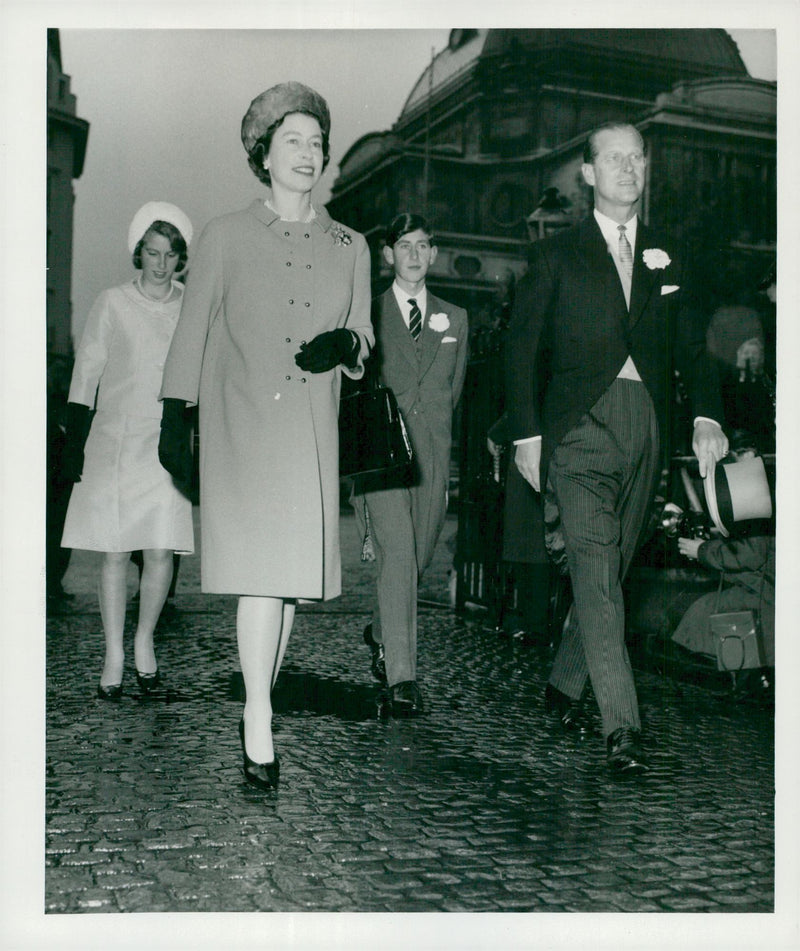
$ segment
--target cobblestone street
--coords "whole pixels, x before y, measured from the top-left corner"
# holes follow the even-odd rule
[[[650,773],[623,782],[608,774],[601,736],[574,739],[556,730],[542,715],[542,696],[550,660],[548,649],[519,645],[483,628],[478,611],[459,618],[449,607],[447,586],[452,518],[420,595],[420,681],[430,712],[415,721],[381,720],[361,634],[371,603],[372,567],[360,564],[354,520],[342,516],[344,593],[338,601],[301,606],[275,693],[275,740],[282,762],[279,793],[266,795],[243,783],[237,727],[243,695],[235,644],[235,598],[199,594],[199,557],[183,558],[173,612],[160,626],[155,645],[165,685],[151,698],[142,698],[129,669],[120,704],[101,703],[94,696],[102,660],[101,624],[93,591],[96,556],[76,551],[64,585],[77,596],[67,610],[49,619],[47,634],[46,863],[43,898],[46,916],[95,916],[113,912],[439,912],[770,913],[775,909],[773,723],[771,710],[734,705],[711,690],[637,672]],[[504,915],[498,928],[523,921],[525,946],[538,947],[545,919]],[[447,932],[447,916],[435,916],[445,942],[418,947],[490,947]],[[334,916],[327,946],[351,918]],[[265,940],[273,927],[258,919]]]

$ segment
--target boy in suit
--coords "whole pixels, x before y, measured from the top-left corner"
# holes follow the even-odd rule
[[[377,607],[363,637],[372,652],[372,674],[388,688],[388,710],[394,716],[416,715],[424,711],[423,697],[417,683],[417,593],[419,579],[429,564],[445,521],[450,460],[452,417],[463,387],[468,353],[468,321],[466,311],[434,296],[426,287],[426,276],[438,254],[435,238],[427,221],[419,215],[407,213],[398,215],[388,227],[383,255],[396,274],[392,287],[373,301],[372,319],[377,343],[367,369],[394,392],[414,451],[414,474],[409,485],[375,478],[357,485],[352,499],[359,521],[372,540],[377,564]]]

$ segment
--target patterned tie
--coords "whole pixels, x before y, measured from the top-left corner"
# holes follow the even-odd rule
[[[409,299],[409,303],[411,307],[410,313],[409,328],[412,338],[416,341],[419,337],[422,325],[422,318],[420,310],[415,299]]]
[[[632,249],[626,235],[626,225],[618,225],[618,230],[620,234],[618,248],[620,260],[625,271],[630,278],[632,276],[633,266],[633,260]]]

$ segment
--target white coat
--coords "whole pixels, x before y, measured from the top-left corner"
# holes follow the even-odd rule
[[[85,460],[81,481],[74,485],[70,499],[61,546],[107,552],[123,552],[150,548],[169,549],[186,554],[194,551],[191,503],[176,487],[158,459],[161,407],[158,399],[164,363],[177,322],[183,286],[173,281],[173,299],[165,303],[144,298],[133,281],[101,293],[90,311],[76,357],[68,400],[96,409],[85,448]]]

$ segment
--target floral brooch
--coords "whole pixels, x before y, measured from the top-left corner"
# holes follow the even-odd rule
[[[669,255],[663,250],[655,248],[643,250],[643,258],[644,262],[649,269],[665,269],[671,262]]]
[[[336,246],[346,246],[352,244],[352,236],[339,225],[338,224],[333,227],[331,232]]]
[[[447,315],[444,313],[436,313],[431,315],[428,322],[431,329],[437,332],[442,333],[449,328],[450,324]]]

